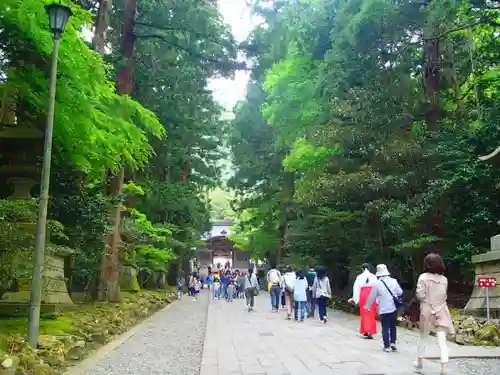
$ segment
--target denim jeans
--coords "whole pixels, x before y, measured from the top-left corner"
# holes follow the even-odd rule
[[[397,311],[393,311],[395,312],[384,314],[380,314],[381,319],[382,331],[383,342],[385,348],[389,348],[392,345],[396,345],[396,329],[397,315]]]
[[[327,299],[324,297],[320,297],[316,299],[318,306],[319,317],[322,322],[327,316],[326,305],[326,303]]]
[[[220,297],[220,286],[215,288],[212,288],[213,299],[219,299]]]
[[[279,285],[272,285],[270,291],[271,302],[272,308],[277,310],[279,307],[281,291]]]
[[[312,290],[307,290],[306,295],[307,293],[307,311],[308,317],[314,317],[315,307],[315,301],[313,297],[313,293]]]
[[[298,312],[300,308],[300,320],[304,322],[305,314],[306,301],[294,301],[294,319],[297,320],[298,320]]]

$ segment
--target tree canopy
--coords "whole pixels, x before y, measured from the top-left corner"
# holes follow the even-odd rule
[[[210,226],[210,204],[205,193],[220,184],[219,160],[222,156],[223,136],[227,121],[223,119],[221,107],[207,88],[208,80],[217,77],[230,77],[241,64],[236,61],[237,46],[215,3],[198,0],[181,1],[133,0],[64,1],[74,11],[61,38],[58,65],[50,216],[65,234],[52,240],[59,246],[66,246],[77,251],[72,281],[93,294],[99,277],[105,277],[106,235],[112,226],[118,235],[118,243],[109,243],[114,263],[137,266],[140,272],[170,271],[172,279],[182,269],[187,269],[193,248],[199,245],[201,236]],[[49,1],[7,0],[0,5],[0,91],[2,102],[0,117],[0,136],[10,136],[33,130],[44,131],[53,40],[44,6]],[[12,217],[33,217],[36,205],[27,206],[19,202],[14,205],[5,203],[8,213],[0,221],[12,221]],[[28,275],[30,270],[11,267],[0,275],[7,281]],[[2,151],[0,166],[20,164],[16,154]],[[32,157],[23,161],[37,167],[38,150],[31,149]],[[1,183],[1,197],[6,198],[12,191],[12,186]],[[118,220],[108,213],[113,205],[118,211]],[[3,249],[11,239],[0,237]],[[9,259],[14,260],[17,253],[13,250]],[[91,44],[88,39],[89,31],[94,36]]]
[[[316,0],[286,1],[256,2],[253,13],[264,20],[243,45],[253,66],[246,99],[236,106],[230,132],[232,155],[237,171],[231,183],[240,193],[240,236],[247,239],[244,246],[255,254],[271,253],[298,265],[323,264],[333,270],[339,287],[345,286],[348,273],[367,261],[389,264],[397,276],[411,283],[420,269],[423,254],[438,250],[448,261],[453,279],[469,281],[471,277],[470,256],[488,250],[489,238],[497,232],[499,194],[496,186],[500,171],[478,160],[478,156],[489,153],[497,147],[499,116],[499,70],[498,66],[500,19],[498,5],[493,2],[434,0],[426,2],[375,0],[320,1]]]

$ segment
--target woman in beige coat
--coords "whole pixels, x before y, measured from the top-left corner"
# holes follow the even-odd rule
[[[441,371],[441,375],[447,375],[448,352],[446,334],[454,332],[452,320],[447,304],[447,295],[448,279],[444,276],[445,266],[442,258],[438,254],[430,253],[424,258],[424,273],[420,275],[417,284],[416,293],[417,297],[420,302],[420,338],[418,348],[417,360],[415,364],[415,368],[418,372],[423,370],[423,360],[427,340],[431,331],[436,333],[438,345],[440,349]]]

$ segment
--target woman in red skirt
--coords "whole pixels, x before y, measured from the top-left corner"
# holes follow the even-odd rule
[[[370,265],[365,263],[362,267],[362,274],[358,275],[353,286],[353,297],[347,302],[359,306],[360,314],[360,333],[367,339],[372,339],[377,330],[376,316],[377,306],[376,300],[372,305],[369,311],[364,308],[372,289],[372,283],[377,280],[374,274],[370,273]]]

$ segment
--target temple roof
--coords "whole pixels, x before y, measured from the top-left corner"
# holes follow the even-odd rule
[[[234,223],[230,221],[221,221],[219,222],[214,222],[210,231],[211,232],[206,232],[202,237],[203,240],[207,240],[214,237],[218,237],[220,236],[224,237],[232,233],[230,227],[234,225]]]

